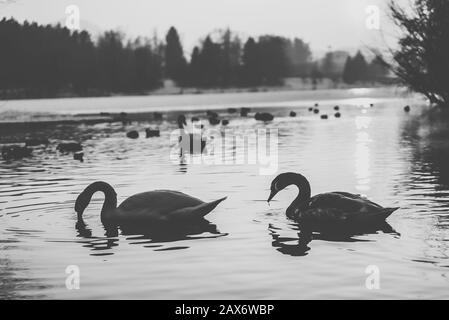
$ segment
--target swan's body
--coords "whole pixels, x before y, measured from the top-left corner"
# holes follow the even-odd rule
[[[117,195],[112,186],[104,182],[95,182],[88,186],[78,197],[75,204],[75,210],[78,214],[78,219],[82,221],[82,214],[89,203],[92,196],[95,192],[100,191],[104,193],[105,199],[101,213],[101,219],[103,223],[114,223],[118,224],[141,223],[149,222],[154,223],[163,223],[161,222],[173,223],[201,219],[210,212],[221,202],[226,198],[207,203],[183,193],[175,191],[165,190],[159,190],[141,193],[132,196],[124,200],[117,208]]]
[[[325,224],[332,225],[367,225],[382,222],[398,208],[385,208],[359,195],[343,192],[334,192],[319,194],[315,196],[311,197],[311,191],[310,184],[304,176],[294,173],[284,173],[275,178],[271,185],[271,193],[268,202],[280,191],[290,185],[296,185],[300,190],[299,194],[286,211],[288,217],[297,221],[317,225]]]

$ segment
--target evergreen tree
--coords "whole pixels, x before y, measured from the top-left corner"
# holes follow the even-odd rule
[[[172,79],[176,81],[177,83],[182,84],[185,80],[187,64],[177,30],[173,27],[171,27],[168,32],[166,36],[165,57],[165,72],[167,77]]]

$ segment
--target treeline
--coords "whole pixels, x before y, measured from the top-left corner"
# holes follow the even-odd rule
[[[12,19],[2,19],[0,23],[0,86],[3,96],[10,97],[50,97],[66,93],[81,95],[90,95],[107,94],[117,92],[137,92],[156,88],[161,85],[162,73],[162,49],[159,44],[146,40],[136,39],[125,44],[123,35],[117,32],[106,32],[94,43],[87,31],[73,32],[59,25],[53,26],[49,25],[45,26],[26,22],[21,24]]]
[[[385,69],[375,60],[368,64],[361,53],[347,60],[345,69],[341,59],[335,59],[333,52],[329,52],[324,59],[313,61],[310,45],[297,38],[292,40],[284,37],[267,35],[242,41],[239,36],[227,29],[208,36],[188,54],[184,50],[177,31],[173,26],[168,32],[163,42],[156,37],[127,40],[123,34],[113,31],[105,32],[94,41],[87,31],[71,31],[59,25],[41,25],[4,18],[0,23],[0,94],[2,98],[26,97],[50,97],[64,95],[106,95],[116,93],[142,93],[162,87],[164,79],[172,79],[181,87],[215,88],[238,87],[252,87],[264,85],[281,85],[286,77],[312,78],[316,81],[325,77],[338,81],[342,80],[349,82],[381,80],[386,74]]]

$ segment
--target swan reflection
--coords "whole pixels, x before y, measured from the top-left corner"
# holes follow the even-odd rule
[[[285,237],[280,234],[284,229],[277,227],[275,227],[271,222],[267,228],[272,239],[272,246],[278,251],[283,254],[291,256],[306,256],[311,249],[310,244],[313,240],[320,240],[334,242],[358,242],[371,241],[356,238],[358,237],[381,232],[398,236],[401,235],[393,229],[386,221],[369,227],[359,228],[344,227],[336,228],[332,226],[326,227],[322,227],[319,229],[309,226],[305,226],[293,222],[289,224],[289,231],[294,231],[297,233],[297,237]]]
[[[205,219],[202,219],[193,223],[177,224],[173,225],[155,224],[149,225],[139,224],[103,225],[105,233],[103,237],[97,237],[92,235],[92,231],[83,220],[78,221],[75,227],[78,233],[77,237],[82,239],[83,246],[96,252],[90,255],[109,255],[113,254],[112,252],[102,253],[97,252],[102,251],[109,250],[119,245],[119,240],[122,241],[120,237],[125,237],[125,241],[130,244],[138,244],[148,248],[154,248],[157,252],[162,246],[165,250],[184,249],[188,246],[170,247],[163,246],[172,243],[182,241],[204,239],[212,239],[227,236],[227,233],[221,233],[218,229],[216,225]]]

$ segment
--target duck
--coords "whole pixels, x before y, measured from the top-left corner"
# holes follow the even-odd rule
[[[50,143],[48,139],[46,138],[27,138],[25,141],[25,146],[29,147],[32,146],[47,145]]]
[[[297,112],[291,111],[290,113],[290,117],[296,117],[297,114],[295,113]]]
[[[73,156],[74,160],[77,160],[81,162],[84,162],[84,153],[82,152],[75,152]]]
[[[340,118],[341,117],[341,113],[340,112],[336,112],[335,115],[336,118]]]
[[[2,156],[4,160],[8,160],[19,159],[31,156],[33,150],[25,146],[15,145],[10,145],[8,146],[4,146],[1,151]]]
[[[179,115],[177,120],[178,124],[178,128],[180,129],[180,135],[178,140],[181,148],[181,152],[187,151],[191,154],[198,153],[202,153],[206,145],[206,141],[201,134],[193,133],[189,133],[185,130],[184,126],[186,125],[186,117],[183,115]]]
[[[340,109],[340,108],[337,104],[335,107],[334,105],[334,110],[337,111],[341,110]]]
[[[409,105],[408,105],[404,107],[404,111],[407,113],[411,111],[411,109]]]
[[[149,223],[166,223],[170,224],[183,223],[200,220],[217,207],[217,205],[226,199],[226,197],[210,202],[206,202],[181,192],[168,190],[158,190],[145,192],[136,194],[126,199],[117,208],[117,193],[111,185],[102,181],[98,181],[92,183],[83,190],[78,196],[76,200],[74,209],[77,214],[78,222],[83,223],[83,214],[92,197],[96,192],[100,192],[104,193],[105,199],[101,211],[101,220],[104,225],[123,225]]]
[[[216,125],[220,124],[220,120],[214,117],[210,117],[209,119],[209,123],[212,125]]]
[[[272,114],[268,113],[261,113],[257,112],[255,115],[255,120],[267,122],[271,121],[275,118],[274,117]]]
[[[375,203],[360,195],[346,192],[332,192],[319,194],[311,197],[311,187],[306,177],[298,173],[289,172],[278,175],[271,183],[271,192],[268,199],[268,204],[275,197],[277,193],[291,185],[297,186],[299,190],[299,194],[286,210],[286,215],[291,219],[307,225],[318,226],[328,225],[333,226],[355,226],[371,225],[384,222],[399,207],[385,208]]]
[[[158,129],[154,129],[148,128],[145,130],[146,134],[146,138],[155,137],[159,137],[160,135],[160,130]]]
[[[242,107],[240,111],[240,115],[243,117],[247,117],[249,112],[251,111],[251,109],[246,107]]]
[[[314,111],[314,108],[313,107],[309,107],[308,110],[310,112]]]
[[[135,139],[139,138],[139,134],[138,131],[133,130],[128,132],[127,132],[126,136],[131,139]]]
[[[211,118],[218,118],[218,113],[217,113],[213,111],[208,110],[207,112],[206,110],[206,115]]]
[[[82,151],[83,148],[81,144],[75,141],[66,141],[58,144],[57,149],[58,151],[63,152],[75,152]]]
[[[328,115],[324,114],[320,116],[321,119],[326,120],[328,119]]]
[[[316,114],[318,114],[320,112],[319,109],[315,109],[312,111]]]

